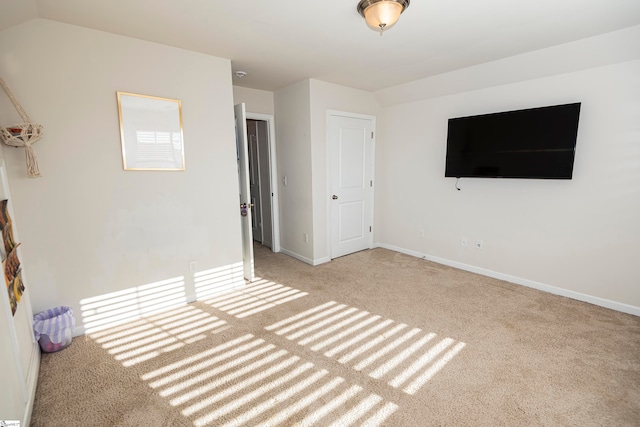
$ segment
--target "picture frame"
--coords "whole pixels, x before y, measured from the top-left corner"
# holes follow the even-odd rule
[[[124,171],[185,171],[185,162],[181,100],[117,91],[117,97],[123,164]]]

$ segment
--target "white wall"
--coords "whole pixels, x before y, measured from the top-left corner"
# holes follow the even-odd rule
[[[28,270],[34,312],[57,305],[68,305],[74,309],[79,325],[83,323],[81,300],[170,279],[181,285],[184,299],[194,299],[194,278],[188,267],[190,261],[197,261],[197,271],[231,267],[242,261],[234,130],[231,68],[228,60],[46,20],[33,20],[0,33],[0,72],[33,120],[44,125],[45,136],[34,145],[44,177],[36,179],[26,178],[23,149],[6,149],[6,161],[15,202],[14,209],[20,219],[23,261]],[[185,172],[141,171],[123,171],[116,97],[117,90],[178,99],[182,100],[186,164]],[[0,95],[0,123],[7,124],[17,121],[17,115],[5,97]]]
[[[312,160],[313,224],[314,264],[330,261],[329,211],[330,205],[329,185],[327,173],[328,164],[327,137],[327,110],[334,110],[376,116],[380,112],[380,107],[372,93],[339,85],[311,79],[310,84]]]
[[[640,274],[636,268],[640,238],[640,95],[640,60],[635,60],[594,68],[390,106],[383,110],[377,148],[376,239],[381,245],[487,274],[640,315]],[[455,179],[444,179],[447,118],[556,104],[582,102],[573,180],[461,179],[461,192],[454,188]],[[476,239],[484,240],[484,251],[473,249]],[[467,237],[471,246],[461,247],[461,237]],[[509,69],[503,69],[505,80],[509,80]],[[419,238],[419,229],[425,230],[425,238]]]
[[[308,263],[312,263],[313,257],[313,229],[311,156],[310,119],[310,97],[309,80],[305,80],[274,92],[275,124],[277,139],[277,155],[280,223],[281,251]],[[304,233],[309,236],[309,241],[305,242],[303,238]],[[283,179],[286,175],[288,185],[284,185]]]
[[[233,94],[234,104],[245,103],[246,105],[246,111],[250,113],[256,113],[268,115],[274,115],[274,93],[272,92],[248,88],[237,86],[233,86]]]

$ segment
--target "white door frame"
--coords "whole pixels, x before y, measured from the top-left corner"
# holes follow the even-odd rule
[[[246,112],[246,118],[249,119],[258,120],[267,122],[268,132],[269,162],[270,160],[270,183],[271,191],[273,194],[271,206],[272,206],[272,252],[280,252],[279,206],[276,152],[275,124],[273,115],[269,115],[256,113]]]
[[[377,134],[376,123],[376,116],[328,109],[327,111],[326,128],[326,145],[327,191],[326,195],[327,207],[327,253],[329,253],[329,259],[333,259],[334,255],[332,252],[332,231],[333,227],[331,210],[332,206],[330,201],[332,194],[331,147],[329,127],[330,119],[332,116],[371,120],[373,129],[374,136],[372,140],[372,176],[375,176],[375,143]],[[371,197],[371,206],[370,221],[373,229],[374,220],[374,206],[375,186],[376,184],[374,179]],[[373,230],[370,234],[369,249],[373,247]]]

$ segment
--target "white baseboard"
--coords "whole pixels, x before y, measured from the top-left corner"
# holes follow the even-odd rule
[[[378,247],[402,253],[452,267],[486,276],[554,294],[585,302],[640,317],[640,307],[630,305],[558,287],[514,276],[442,258],[382,243],[376,243],[373,247]]]
[[[329,257],[322,257],[324,258],[315,259],[313,265],[314,266],[316,266],[322,264],[327,263],[331,261],[331,258]]]
[[[311,259],[303,256],[296,253],[280,247],[280,252],[312,266],[316,266],[331,261],[330,257],[326,257],[317,259]]]
[[[281,248],[280,252],[284,254],[294,258],[310,265],[313,265],[313,260],[309,258],[305,257],[294,252],[288,250],[281,247]]]

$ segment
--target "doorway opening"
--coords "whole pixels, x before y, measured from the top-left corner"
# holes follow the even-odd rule
[[[259,244],[267,247],[274,252],[280,252],[279,226],[277,188],[277,181],[273,116],[250,113],[247,113],[246,127],[247,133],[250,197],[252,209],[252,220],[251,226],[254,244]]]

